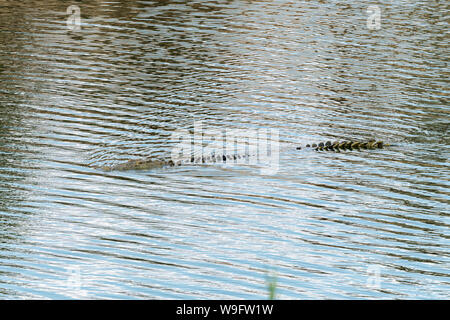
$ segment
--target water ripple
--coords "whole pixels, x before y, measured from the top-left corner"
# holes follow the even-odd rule
[[[0,298],[54,298],[258,299],[267,297],[267,273],[277,273],[277,297],[286,299],[359,298],[449,298],[449,181],[448,53],[445,40],[447,8],[438,3],[401,1],[380,5],[382,14],[380,30],[367,29],[367,6],[358,2],[338,3],[273,1],[248,3],[215,1],[122,1],[110,2],[88,1],[81,4],[81,32],[67,31],[66,4],[55,1],[0,4],[0,238]],[[104,172],[89,165],[119,163],[143,157],[168,158],[172,149],[171,133],[182,128],[192,133],[195,121],[201,121],[205,130],[237,130],[278,129],[281,148],[278,172],[264,176],[258,166],[196,165],[169,168]],[[393,146],[373,151],[332,153],[298,152],[294,146],[310,142],[333,140],[365,140],[374,138],[387,141]]]

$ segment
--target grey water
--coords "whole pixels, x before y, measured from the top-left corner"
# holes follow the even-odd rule
[[[392,1],[380,3],[374,8],[359,1],[54,1],[0,1],[0,299],[267,299],[269,277],[276,277],[276,299],[450,299],[450,183],[448,5],[437,1]],[[172,134],[178,130],[192,131],[199,121],[206,130],[276,130],[281,147],[277,171],[264,175],[257,165],[199,165],[120,171],[102,171],[89,164],[120,163],[143,157],[166,158],[173,148]],[[367,140],[372,138],[393,144],[380,150],[335,153],[297,152],[295,145],[328,140]]]

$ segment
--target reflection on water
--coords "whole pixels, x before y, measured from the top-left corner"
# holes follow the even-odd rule
[[[358,2],[341,3],[270,1],[176,1],[80,1],[81,31],[70,31],[66,22],[68,1],[29,1],[24,4],[0,1],[0,298],[266,298],[268,271],[277,273],[277,297],[289,299],[310,298],[449,298],[449,170],[448,54],[445,41],[447,8],[441,3],[424,1],[401,1],[381,5],[381,29],[367,28],[367,6]],[[86,165],[92,161],[119,163],[141,157],[168,157],[172,148],[171,134],[178,129],[192,130],[195,121],[201,121],[206,129],[277,129],[282,147],[278,173],[264,176],[253,166],[186,166],[142,171],[104,172]],[[396,145],[374,152],[298,153],[294,146],[301,142],[372,138],[386,140]]]

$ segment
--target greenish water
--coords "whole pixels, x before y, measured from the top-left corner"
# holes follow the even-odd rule
[[[81,30],[70,30],[68,9],[72,1],[26,1],[22,3],[0,1],[0,298],[45,298],[268,299],[268,274],[274,275],[277,299],[418,299],[448,299],[450,286],[449,256],[449,140],[447,6],[437,1],[393,1],[379,5],[381,17],[379,29],[362,2],[282,1],[79,1]],[[281,145],[277,172],[263,175],[257,165],[203,165],[111,172],[94,169],[87,164],[119,163],[142,157],[169,157],[172,147],[171,135],[177,130],[192,130],[199,120],[206,130],[234,129],[240,132],[276,130]],[[367,140],[375,137],[395,145],[372,152],[311,153],[294,150],[298,143],[332,140]]]

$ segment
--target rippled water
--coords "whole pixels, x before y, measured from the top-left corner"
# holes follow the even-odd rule
[[[448,6],[438,1],[393,1],[381,5],[381,29],[367,26],[368,6],[357,1],[338,2],[240,1],[80,1],[81,30],[69,31],[67,8],[72,1],[0,1],[0,298],[180,298],[259,299],[268,297],[267,275],[276,274],[278,299],[353,298],[450,298],[449,173]],[[93,168],[90,163],[119,163],[141,157],[167,157],[173,146],[170,134],[179,129],[193,130],[195,121],[201,121],[205,129],[278,130],[281,147],[278,172],[267,176],[254,166],[199,165],[157,169],[106,172]],[[374,151],[331,153],[297,152],[293,146],[307,142],[372,138],[388,141],[394,146]]]

